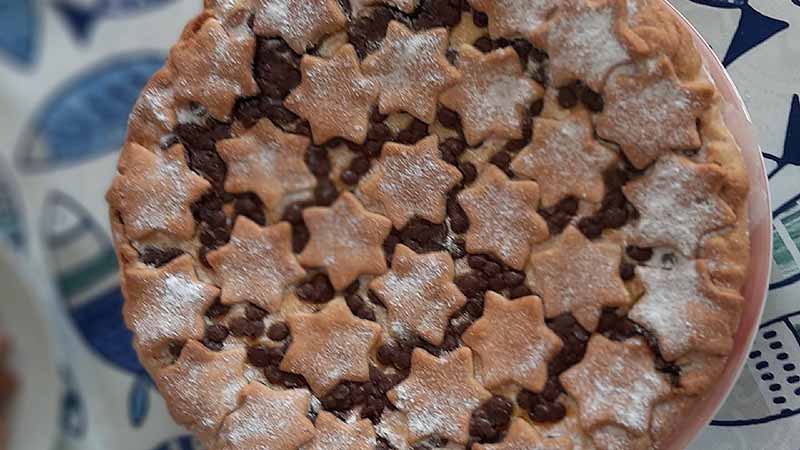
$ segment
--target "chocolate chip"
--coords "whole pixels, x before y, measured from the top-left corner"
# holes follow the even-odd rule
[[[483,315],[484,307],[484,303],[482,299],[478,298],[472,298],[467,301],[464,308],[465,312],[475,319],[479,318]]]
[[[509,292],[509,299],[515,299],[533,295],[533,293],[528,287],[524,285],[520,285],[512,288]]]
[[[371,110],[370,120],[374,125],[381,124],[388,118],[388,115],[382,114],[380,113],[379,108],[375,107]]]
[[[628,219],[628,215],[627,211],[623,208],[611,208],[606,210],[602,214],[602,219],[603,223],[606,228],[612,228],[616,229],[621,227],[626,224]]]
[[[476,271],[472,271],[455,278],[454,282],[459,289],[468,297],[479,297],[488,289],[488,281],[482,273]]]
[[[315,201],[318,206],[330,206],[338,197],[339,193],[333,183],[327,178],[318,178],[317,185],[314,190],[314,197]]]
[[[254,78],[259,86],[261,95],[278,100],[285,98],[301,81],[301,75],[299,69],[299,56],[294,53],[282,39],[276,38],[258,38],[254,62]]]
[[[207,119],[205,125],[191,124],[177,124],[174,131],[184,146],[187,154],[189,167],[209,180],[216,191],[222,192],[227,171],[227,166],[216,151],[215,144],[218,140],[230,137],[230,126],[212,119]]]
[[[502,275],[498,275],[489,279],[488,285],[490,290],[497,292],[499,292],[506,288],[506,284],[504,279],[503,279]]]
[[[435,251],[441,251],[443,247],[442,243],[447,239],[447,229],[445,224],[436,224],[420,218],[414,218],[408,222],[406,226],[399,232],[400,241],[405,245],[418,253],[423,253]]]
[[[510,154],[504,151],[496,152],[491,158],[489,162],[504,170],[508,168],[511,162],[512,158]]]
[[[440,107],[437,113],[437,118],[440,123],[447,128],[455,130],[461,129],[461,122],[458,113],[454,111],[444,107]]]
[[[303,202],[296,202],[290,204],[285,208],[283,213],[282,220],[286,221],[293,225],[303,224],[303,217],[302,213],[307,204]]]
[[[334,297],[335,293],[334,289],[326,275],[320,273],[315,275],[307,281],[299,285],[296,290],[297,296],[302,300],[314,303],[324,303],[329,301]]]
[[[619,270],[620,277],[625,281],[629,281],[635,277],[635,266],[631,264],[627,263],[621,263]]]
[[[301,224],[292,226],[292,244],[293,252],[298,253],[302,252],[308,242],[310,238],[310,234],[308,229],[305,225],[301,223]]]
[[[448,249],[449,249],[450,254],[453,259],[458,259],[463,258],[466,254],[466,244],[463,238],[455,237],[452,241]]]
[[[521,285],[525,280],[525,274],[519,271],[509,270],[502,274],[503,279],[507,287],[515,287]]]
[[[354,314],[358,311],[366,306],[366,304],[362,297],[357,294],[352,294],[345,296],[346,303],[350,309]]]
[[[393,230],[391,234],[388,235],[383,244],[383,249],[386,256],[387,261],[387,265],[391,266],[391,261],[396,245],[400,243],[400,238],[397,231]]]
[[[176,360],[179,358],[185,345],[185,342],[171,341],[168,346],[168,350],[171,356]]]
[[[536,403],[529,411],[529,417],[535,422],[546,423],[553,422],[557,422],[563,419],[566,415],[566,408],[559,402],[553,402],[549,403]]]
[[[661,262],[662,268],[667,269],[665,270],[670,270],[674,267],[677,262],[676,256],[672,253],[664,253],[661,258]]]
[[[260,198],[255,193],[245,193],[237,196],[234,202],[234,211],[236,215],[243,215],[259,225],[264,226],[266,222],[265,208]]]
[[[359,57],[363,59],[369,53],[377,48],[385,36],[388,23],[392,20],[401,19],[400,13],[395,11],[390,8],[382,6],[378,6],[370,9],[368,13],[360,16],[351,21],[347,31],[350,43],[355,47]]]
[[[522,139],[517,140],[512,140],[508,141],[504,147],[505,152],[516,153],[523,149],[527,145],[527,141]]]
[[[572,86],[567,86],[559,88],[558,93],[558,102],[561,107],[565,109],[571,109],[577,106],[579,100],[577,96],[575,91]]]
[[[493,261],[487,261],[482,270],[487,276],[493,276],[501,274],[502,269],[501,265]]]
[[[249,363],[254,366],[260,368],[269,366],[272,362],[272,357],[270,352],[267,348],[259,347],[252,347],[247,349],[247,358]]]
[[[525,66],[533,50],[533,45],[528,41],[524,39],[515,39],[511,44],[514,49],[515,50],[524,66]]]
[[[530,113],[533,117],[538,117],[542,112],[544,107],[544,103],[542,99],[535,101],[534,101],[529,109]]]
[[[571,314],[562,314],[547,322],[548,327],[561,338],[563,345],[561,352],[548,364],[548,372],[553,375],[558,375],[582,360],[585,353],[589,335],[577,322]]]
[[[305,156],[305,162],[311,172],[318,177],[326,177],[330,172],[331,166],[326,148],[312,145],[308,147]]]
[[[244,317],[236,317],[230,321],[229,326],[230,332],[233,336],[254,338],[263,334],[265,327],[263,321],[257,320],[250,320]]]
[[[285,339],[289,336],[289,329],[285,322],[276,322],[271,325],[267,331],[267,337],[272,340],[277,341],[281,341]]]
[[[358,156],[351,161],[350,165],[350,169],[354,171],[357,175],[363,175],[367,173],[370,169],[370,160],[367,158],[362,156]]]
[[[556,210],[570,216],[574,216],[578,211],[579,203],[577,198],[570,196],[559,201],[555,206]]]
[[[493,41],[489,38],[484,36],[479,38],[474,42],[473,46],[482,52],[487,53],[493,50]]]
[[[578,228],[587,238],[592,239],[599,237],[602,233],[603,228],[601,223],[596,219],[592,217],[583,217],[578,222]]]
[[[580,101],[591,111],[597,113],[602,112],[604,108],[604,101],[601,95],[595,92],[583,84],[582,87],[579,91]]]
[[[247,304],[245,311],[245,315],[247,319],[252,320],[262,320],[269,314],[265,310],[259,307],[252,304]]]
[[[415,118],[409,125],[396,136],[396,141],[402,144],[411,145],[416,143],[428,135],[428,125],[425,123]]]
[[[649,261],[653,255],[653,249],[649,248],[640,247],[631,245],[626,247],[625,251],[628,256],[636,261],[641,263]]]
[[[377,358],[380,363],[384,365],[389,365],[393,364],[395,351],[392,344],[383,344],[378,348],[377,353]]]
[[[488,26],[488,15],[482,12],[478,11],[473,11],[473,15],[472,17],[474,25],[480,28],[484,28]]]
[[[482,271],[487,262],[490,262],[484,256],[480,255],[470,255],[467,260],[469,267],[476,270]]]
[[[382,123],[376,123],[372,124],[368,131],[367,140],[375,141],[384,142],[388,141],[392,139],[392,132],[390,128],[386,125]]]
[[[470,419],[469,434],[475,441],[483,443],[495,442],[499,441],[501,436],[509,427],[513,410],[513,404],[508,400],[498,395],[494,395],[477,409],[473,413]]]
[[[413,21],[414,28],[418,30],[440,27],[454,27],[461,21],[461,15],[462,5],[460,0],[422,0],[417,10],[415,19]]]
[[[473,182],[477,177],[477,170],[474,164],[467,162],[461,162],[457,165],[462,175],[462,183],[469,184]]]
[[[226,327],[222,325],[215,324],[213,325],[209,325],[206,329],[206,333],[205,337],[211,341],[220,343],[225,341],[229,335],[229,331]]]
[[[183,250],[176,248],[169,248],[163,249],[155,247],[146,247],[140,254],[139,260],[146,265],[158,268],[163,266],[180,256],[184,254]]]
[[[355,294],[359,291],[360,287],[360,283],[359,280],[354,280],[351,284],[346,287],[343,292],[347,295],[350,295]]]
[[[450,220],[450,226],[453,231],[454,232],[459,234],[467,232],[469,228],[469,220],[464,210],[455,198],[450,197],[447,203],[447,214]]]
[[[218,298],[206,311],[205,315],[210,318],[218,318],[223,316],[227,314],[230,310],[230,306],[222,304]]]
[[[346,169],[341,173],[340,178],[344,184],[352,186],[358,183],[361,177],[351,169]]]

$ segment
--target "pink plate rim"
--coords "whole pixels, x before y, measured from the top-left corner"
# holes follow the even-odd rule
[[[722,406],[744,368],[747,356],[755,338],[766,303],[771,265],[772,237],[772,213],[768,179],[756,131],[746,107],[731,78],[710,46],[691,23],[672,5],[665,1],[691,32],[704,61],[706,70],[715,83],[726,103],[723,112],[726,123],[741,149],[750,181],[749,204],[749,227],[751,243],[748,278],[742,290],[745,301],[740,324],[731,355],[718,383],[712,388],[670,439],[665,447],[666,450],[681,450],[686,448],[710,422]]]

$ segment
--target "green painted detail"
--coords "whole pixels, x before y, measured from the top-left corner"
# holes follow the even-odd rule
[[[110,275],[116,273],[118,269],[116,255],[112,248],[108,248],[91,260],[85,263],[61,273],[58,277],[57,283],[64,298],[69,298],[83,291],[88,287],[93,285],[99,281],[106,279]]]

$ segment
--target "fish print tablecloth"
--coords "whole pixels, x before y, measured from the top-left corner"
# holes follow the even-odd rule
[[[146,80],[162,63],[170,44],[174,42],[184,22],[198,10],[201,0],[0,0],[0,234],[3,240],[33,261],[43,279],[51,280],[58,296],[50,305],[56,328],[63,334],[60,363],[62,383],[61,437],[53,450],[195,450],[200,447],[170,419],[162,401],[134,355],[121,315],[121,296],[103,196],[111,178],[129,110]],[[725,63],[743,96],[757,127],[770,177],[775,222],[771,289],[764,321],[746,367],[731,397],[713,422],[693,444],[692,450],[800,450],[800,94],[800,0],[671,0],[700,31]]]

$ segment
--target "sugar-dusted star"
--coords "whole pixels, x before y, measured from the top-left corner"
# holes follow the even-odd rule
[[[632,300],[619,274],[622,250],[619,245],[603,242],[590,242],[575,226],[568,226],[553,246],[532,255],[527,270],[529,288],[541,294],[547,318],[552,318],[565,313],[571,313],[583,328],[591,332],[597,328],[603,308],[621,307],[628,306]]]
[[[396,229],[402,229],[413,217],[419,217],[434,223],[442,223],[446,218],[447,195],[462,179],[462,174],[456,167],[441,160],[437,136],[430,136],[411,146],[394,143],[386,143],[380,157],[375,163],[372,169],[359,183],[359,196],[367,208],[391,219]]]
[[[328,304],[322,311],[314,313],[301,313],[290,315],[287,320],[293,339],[280,366],[281,370],[303,375],[314,393],[319,396],[323,396],[342,381],[364,382],[369,380],[370,353],[380,338],[382,327],[376,323],[355,317],[342,298],[337,298]]]
[[[371,54],[362,63],[364,73],[374,79],[380,89],[379,104],[380,112],[384,114],[399,112],[406,112],[422,121],[431,124],[435,119],[439,94],[460,80],[460,72],[448,62],[445,53],[448,48],[448,32],[444,27],[415,33],[398,21],[391,21],[388,25],[386,36],[377,52]]]
[[[302,80],[299,86],[292,91],[283,103],[288,109],[310,122],[314,143],[321,144],[337,136],[359,144],[365,141],[368,129],[370,113],[378,95],[377,85],[362,73],[354,47],[348,44],[339,48],[330,59],[307,55],[303,56],[301,62]]]
[[[515,174],[538,181],[541,192],[542,206],[548,208],[554,205],[567,196],[574,196],[579,199],[593,203],[599,203],[605,195],[605,187],[603,173],[618,159],[615,152],[600,144],[594,137],[594,132],[590,114],[585,110],[577,110],[562,120],[542,118],[534,118],[533,138],[530,144],[521,151],[512,162],[511,167]]]
[[[697,124],[698,117],[710,106],[715,92],[713,86],[705,82],[686,83],[679,80],[670,62],[665,56],[656,61],[633,65],[615,71],[609,79],[604,95],[605,105],[603,112],[597,117],[596,127],[598,135],[607,140],[617,143],[634,166],[641,169],[646,167],[660,156],[673,151],[698,148],[702,145]]]
[[[412,14],[419,4],[419,0],[350,0],[351,7],[354,14],[358,14],[364,7],[368,6],[383,5],[392,6],[407,14]]]
[[[155,149],[159,148],[163,137],[169,134],[177,122],[174,92],[172,86],[172,74],[169,67],[162,67],[152,76],[143,89],[132,109],[128,122],[128,129],[125,142],[135,142],[146,148]]]
[[[126,301],[123,307],[123,312],[126,324],[134,334],[136,343],[142,353],[154,354],[170,343],[202,338],[205,329],[203,317],[207,308],[213,304],[220,291],[216,286],[199,281],[195,272],[192,256],[184,255],[157,269],[150,268],[128,267],[124,271]]]
[[[469,145],[476,145],[490,137],[506,139],[519,139],[523,136],[522,124],[525,111],[534,101],[543,97],[544,89],[538,83],[525,76],[517,53],[510,47],[499,49],[486,54],[467,44],[460,46],[458,60],[458,68],[463,74],[459,83],[442,93],[440,100],[443,105],[459,113],[463,125],[465,137]]]
[[[248,384],[244,374],[246,364],[246,350],[242,348],[217,352],[211,351],[197,341],[192,340],[187,342],[175,364],[166,367],[155,374],[154,379],[160,393],[164,396],[168,408],[174,420],[197,434],[203,441],[212,442],[220,425],[225,417],[236,409],[240,391]]]
[[[257,94],[259,89],[253,77],[252,67],[257,42],[251,32],[239,31],[228,31],[215,19],[207,19],[196,33],[181,41],[171,49],[168,63],[174,76],[173,88],[177,99],[187,102],[195,102],[205,107],[213,118],[226,122],[237,98]]]
[[[473,450],[573,450],[573,442],[568,438],[563,436],[559,437],[544,437],[523,419],[519,418],[513,418],[507,433],[500,443],[492,444],[475,444]]]
[[[694,257],[703,238],[709,233],[733,223],[736,218],[735,213],[720,195],[725,179],[723,171],[713,164],[697,164],[682,156],[672,155],[657,161],[642,177],[630,182],[623,187],[623,193],[639,212],[639,218],[628,232],[630,241],[635,244],[649,247],[658,246],[672,247],[688,257]]]
[[[468,0],[473,8],[487,14],[489,20],[488,27],[489,34],[493,39],[504,38],[531,38],[540,31],[558,7],[562,4],[562,0]]]
[[[526,265],[531,246],[548,238],[549,234],[545,220],[536,212],[539,201],[539,187],[534,181],[512,181],[496,166],[488,165],[475,183],[469,188],[459,193],[457,198],[469,219],[470,225],[466,235],[466,248],[471,253],[487,253],[493,255],[515,269],[520,270]]]
[[[560,375],[560,381],[567,393],[577,400],[579,408],[579,419],[584,430],[592,429],[599,425],[616,424],[637,435],[645,434],[649,428],[654,404],[671,394],[671,386],[665,375],[655,370],[653,353],[639,337],[622,342],[613,342],[601,335],[596,334],[590,339],[584,359],[578,364]]]
[[[438,436],[460,444],[467,443],[469,436],[469,425],[471,414],[484,401],[490,398],[491,394],[480,385],[473,375],[473,362],[471,350],[464,347],[438,358],[419,348],[412,352],[410,376],[387,394],[390,401],[400,410],[408,415],[409,443],[413,444],[429,436]]]
[[[453,282],[455,272],[453,260],[449,254],[445,252],[418,254],[400,243],[395,249],[391,271],[369,283],[370,288],[381,300],[387,310],[390,330],[399,338],[406,338],[418,335],[435,345],[442,343],[450,317],[466,304],[466,298]]]
[[[488,292],[485,297],[485,307],[483,316],[467,329],[461,339],[477,354],[481,362],[481,381],[489,390],[511,383],[515,383],[531,391],[540,392],[544,387],[547,377],[547,364],[561,350],[562,342],[544,323],[544,313],[541,300],[533,295],[511,301],[494,292]]]
[[[658,268],[638,267],[637,271],[643,283],[645,292],[641,299],[634,305],[629,314],[630,319],[638,323],[654,333],[658,341],[659,348],[665,360],[673,361],[691,351],[725,355],[731,352],[743,301],[739,292],[728,289],[723,289],[715,286],[709,274],[706,261],[699,260],[678,264],[670,270]]]
[[[270,211],[276,210],[285,196],[311,189],[316,185],[316,179],[303,160],[311,140],[304,136],[287,133],[278,128],[268,119],[264,118],[239,137],[217,142],[218,153],[229,167],[225,181],[225,191],[235,193],[255,192]]]
[[[303,211],[303,216],[310,233],[310,240],[298,258],[301,264],[307,267],[320,267],[326,269],[331,282],[336,289],[343,289],[362,274],[379,275],[387,270],[383,247],[383,242],[391,230],[391,221],[383,216],[367,211],[353,194],[344,193],[329,207],[316,207],[308,208]]]
[[[230,305],[249,301],[267,311],[274,313],[279,311],[288,287],[303,278],[307,274],[297,261],[292,251],[291,227],[286,221],[263,228],[244,216],[239,216],[234,226],[230,242],[224,246],[208,254],[207,260],[219,277],[222,291],[221,302]]]
[[[196,201],[210,188],[210,183],[189,169],[185,157],[184,146],[174,145],[164,152],[150,151],[135,143],[128,143],[123,148],[118,164],[118,172],[106,197],[111,207],[121,215],[127,236],[136,240],[157,232],[174,236],[180,239],[189,239],[194,234],[195,224],[190,207]]]
[[[347,22],[347,18],[336,0],[254,0],[254,9],[255,17],[253,25],[254,32],[260,36],[269,37],[281,36],[297,54],[303,54],[309,48],[319,43],[322,38],[343,28]]]
[[[302,450],[374,450],[376,445],[376,436],[374,428],[371,422],[366,419],[360,420],[353,423],[346,423],[340,420],[334,415],[326,411],[322,411],[318,416],[315,423],[316,431],[315,436],[312,442],[302,448]]]
[[[616,0],[599,0],[590,2],[582,0],[569,0],[560,4],[558,11],[548,25],[546,34],[543,38],[544,46],[550,57],[551,78],[554,85],[558,87],[567,85],[579,80],[583,82],[596,92],[602,92],[607,78],[613,69],[645,53],[650,49],[646,42],[632,31],[626,19],[628,2]]]
[[[307,417],[311,394],[304,389],[274,390],[257,381],[253,381],[244,388],[240,395],[240,407],[226,417],[218,433],[218,441],[215,450],[257,450],[261,449],[280,450],[296,450],[313,439],[315,434],[314,425]]]

